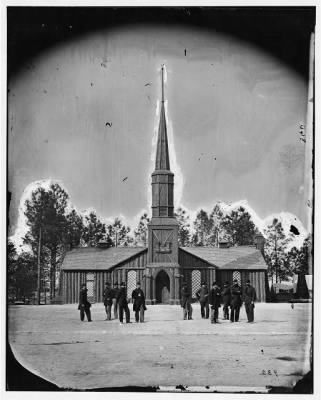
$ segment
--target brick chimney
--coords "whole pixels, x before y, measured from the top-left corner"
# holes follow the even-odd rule
[[[219,242],[219,248],[229,248],[230,246],[228,241],[224,241],[222,240],[220,241]]]
[[[102,239],[102,240],[99,241],[97,245],[98,248],[102,248],[106,249],[108,248],[108,244],[107,241],[106,241]]]

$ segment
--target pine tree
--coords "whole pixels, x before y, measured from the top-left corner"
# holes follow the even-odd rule
[[[128,246],[132,243],[133,239],[129,236],[130,231],[130,227],[123,225],[122,221],[118,218],[115,218],[114,222],[107,227],[107,234],[109,237],[113,246],[117,247],[120,246]]]
[[[7,284],[8,292],[7,290],[8,300],[13,302],[16,296],[16,284],[15,286],[16,280],[17,259],[18,257],[17,252],[14,243],[10,240],[8,240],[7,251]]]
[[[308,234],[304,241],[302,246],[300,250],[300,263],[299,270],[297,273],[307,274],[312,273],[312,259],[313,255],[312,246],[312,235]]]
[[[222,220],[221,225],[227,234],[230,239],[233,246],[238,245],[252,245],[254,240],[255,230],[255,226],[252,220],[250,215],[243,207],[239,207],[237,210],[233,210],[225,216]]]
[[[49,253],[50,261],[49,275],[50,287],[50,298],[54,297],[56,286],[56,268],[57,260],[63,248],[66,224],[65,211],[69,197],[65,190],[60,185],[55,183],[50,185],[49,189],[39,188],[32,192],[31,199],[25,202],[25,214],[29,230],[23,241],[30,246],[34,255],[38,256],[39,248],[41,265],[44,266],[47,258],[46,249]]]
[[[23,300],[24,302],[33,297],[33,294],[37,288],[37,265],[36,260],[33,254],[27,252],[23,252],[18,255],[16,261],[14,277],[14,283],[15,295],[16,299]]]
[[[289,240],[284,233],[283,229],[282,224],[278,219],[274,218],[273,222],[265,230],[265,234],[266,238],[264,248],[265,259],[268,265],[268,273],[271,278],[273,284],[274,277],[276,284],[280,282],[287,279],[291,275],[291,271],[287,262],[287,253],[286,249],[289,242]]]
[[[200,246],[200,241],[197,233],[193,232],[195,233],[192,233],[190,243],[192,244],[190,245],[194,247],[196,246]]]
[[[217,248],[219,244],[219,240],[226,239],[226,233],[223,228],[222,223],[223,217],[223,213],[219,204],[218,202],[214,207],[212,212],[210,215],[210,219],[213,221],[212,226],[212,234],[214,243]]]
[[[189,217],[186,211],[181,207],[180,207],[175,211],[175,216],[179,224],[178,231],[178,242],[179,246],[183,247],[188,246],[191,244],[191,237],[190,228]]]
[[[309,235],[305,239],[300,249],[296,247],[292,247],[288,253],[286,258],[286,262],[292,274],[302,274],[304,275],[308,273],[308,268],[310,252],[311,244],[311,239]]]
[[[195,232],[192,237],[192,241],[193,245],[198,246],[213,246],[215,243],[215,236],[213,233],[213,220],[208,216],[207,212],[202,209],[197,213],[194,225]]]
[[[134,232],[135,244],[138,245],[142,246],[147,247],[148,243],[148,223],[150,222],[150,218],[148,216],[146,212],[140,217],[140,219],[138,225],[135,231]]]
[[[75,209],[74,208],[71,212],[66,215],[66,227],[65,236],[64,240],[69,249],[71,249],[80,245],[80,241],[82,237],[84,230],[84,224],[81,216],[77,213]]]
[[[97,247],[100,240],[107,240],[106,233],[106,225],[100,221],[95,212],[91,211],[89,215],[85,217],[83,232],[81,237],[84,246],[88,246]]]

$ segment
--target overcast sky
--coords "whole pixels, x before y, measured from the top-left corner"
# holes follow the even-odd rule
[[[201,207],[211,208],[217,200],[222,200],[228,203],[245,199],[261,218],[283,211],[295,213],[306,226],[307,216],[302,206],[304,181],[304,145],[299,141],[299,126],[306,120],[307,97],[307,82],[289,67],[262,50],[234,37],[189,28],[129,25],[124,28],[101,30],[61,44],[31,60],[9,81],[8,114],[9,125],[8,136],[9,189],[13,195],[10,212],[12,228],[16,224],[18,203],[25,187],[33,181],[50,178],[61,180],[75,206],[80,210],[92,207],[103,217],[123,215],[130,221],[144,209],[150,210],[151,174],[154,166],[155,138],[158,125],[158,104],[160,97],[160,66],[165,62],[167,73],[165,89],[172,170],[175,174],[176,205],[183,205],[193,211]]]

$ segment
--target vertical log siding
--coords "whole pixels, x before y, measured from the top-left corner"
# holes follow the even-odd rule
[[[120,284],[123,280],[127,283],[127,273],[131,270],[136,271],[137,282],[139,280],[146,294],[146,288],[145,267],[147,263],[147,251],[132,258],[108,271],[93,271],[95,276],[94,287],[95,297],[94,302],[103,302],[103,293],[105,282],[109,282],[113,285],[116,281]],[[201,274],[201,281],[205,281],[209,287],[215,279],[222,289],[226,280],[232,284],[233,276],[233,270],[226,270],[217,268],[198,258],[185,252],[179,252],[179,262],[180,266],[179,270],[183,277],[179,278],[180,283],[186,281],[190,289],[192,288],[192,270],[199,270]],[[86,282],[87,271],[75,271],[61,270],[61,288],[64,303],[78,303],[79,295],[79,291],[81,284]],[[257,301],[262,302],[267,301],[267,288],[266,271],[260,270],[240,270],[242,286],[244,287],[247,279],[250,279],[252,285],[255,287],[257,295]],[[152,278],[148,280],[151,290],[153,285]]]

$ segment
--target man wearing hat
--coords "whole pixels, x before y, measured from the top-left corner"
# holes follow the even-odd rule
[[[219,323],[218,320],[218,309],[220,306],[221,295],[221,291],[219,287],[215,281],[214,281],[212,285],[212,288],[209,294],[208,299],[209,303],[211,306],[211,323]]]
[[[190,292],[187,286],[187,284],[185,281],[182,286],[181,293],[181,298],[180,303],[181,301],[181,306],[183,309],[183,318],[185,321],[188,317],[189,320],[192,320],[192,312],[191,297]]]
[[[201,309],[201,317],[204,318],[208,319],[209,317],[209,310],[208,297],[209,291],[205,282],[202,282],[201,284],[201,288],[196,292],[196,296],[198,299],[200,303]],[[206,311],[206,315],[205,313]]]
[[[141,288],[140,282],[137,282],[136,286],[136,290],[135,288],[132,293],[133,305],[133,310],[135,313],[135,319],[137,323],[140,322],[144,322],[144,312],[146,308],[145,303],[145,298],[143,290]]]
[[[92,322],[91,317],[90,306],[91,308],[91,303],[88,301],[87,296],[88,289],[86,288],[86,284],[82,284],[81,287],[81,289],[79,295],[79,301],[78,310],[80,310],[80,317],[81,321],[85,321],[84,320],[85,313],[88,321],[88,322]]]
[[[118,305],[117,296],[119,292],[119,286],[118,282],[115,282],[114,285],[112,294],[113,310],[114,319],[118,319]]]
[[[111,310],[113,299],[112,301],[113,291],[109,282],[106,282],[105,284],[105,288],[103,294],[104,304],[107,318],[105,319],[107,320],[111,320]]]
[[[241,299],[242,293],[241,288],[238,284],[238,280],[234,278],[233,282],[233,286],[231,288],[231,300],[230,307],[231,311],[230,316],[230,321],[233,322],[238,322],[239,318],[240,308],[242,304],[242,297]]]
[[[231,297],[231,290],[230,285],[228,281],[226,281],[223,288],[222,293],[223,310],[223,314],[224,320],[229,320],[229,309]]]
[[[245,307],[248,320],[249,324],[254,322],[254,307],[255,307],[254,303],[256,300],[256,291],[254,287],[250,285],[250,280],[247,280],[245,290],[244,288],[243,296],[243,300],[245,304]]]
[[[126,319],[126,323],[130,323],[130,313],[128,305],[127,297],[127,293],[126,286],[125,282],[121,282],[121,287],[117,295],[117,299],[119,307],[119,316],[120,324],[123,324],[123,314],[125,310]]]

